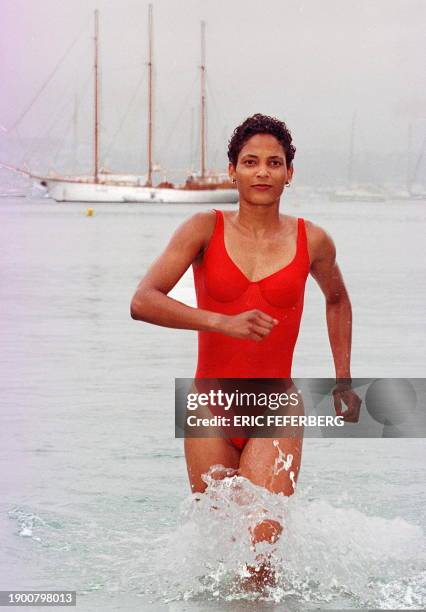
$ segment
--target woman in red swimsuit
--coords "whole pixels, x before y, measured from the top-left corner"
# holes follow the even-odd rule
[[[237,211],[208,211],[195,214],[178,228],[164,252],[153,264],[139,285],[131,305],[132,318],[168,327],[198,330],[199,343],[197,378],[290,378],[293,353],[298,334],[303,306],[305,283],[309,273],[314,277],[325,295],[328,330],[337,379],[350,379],[351,305],[336,261],[334,244],[324,230],[310,222],[279,213],[280,199],[285,188],[292,182],[294,149],[290,132],[282,121],[256,113],[236,128],[228,145],[229,173],[239,192],[239,207]],[[279,451],[293,455],[292,478],[297,479],[301,458],[302,442],[300,438],[279,438],[277,443],[273,438],[185,438],[185,452],[192,492],[203,492],[207,486],[201,477],[213,465],[220,464],[274,493],[293,494],[293,483],[287,470],[273,470]],[[192,263],[193,267],[198,307],[192,308],[167,296],[170,291]],[[253,542],[277,540],[283,528],[277,521],[264,520],[252,529]],[[348,408],[344,418],[351,420],[359,409],[358,400],[345,390],[341,390]]]

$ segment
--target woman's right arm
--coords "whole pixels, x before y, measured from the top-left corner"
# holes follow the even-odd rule
[[[173,288],[196,258],[202,254],[210,239],[214,228],[215,216],[208,212],[196,213],[176,230],[163,253],[156,259],[140,282],[131,302],[131,315],[133,319],[171,328],[189,329],[203,331],[220,332],[230,336],[258,341],[265,337],[278,322],[268,315],[258,310],[247,311],[231,316],[188,306],[172,298],[167,295]]]
[[[172,298],[167,295],[173,288],[189,267],[205,248],[214,225],[214,216],[209,212],[196,214],[179,226],[173,235],[163,253],[156,259],[140,282],[131,302],[130,312],[133,319],[147,322],[167,327],[208,331],[217,331],[220,314],[188,306]]]

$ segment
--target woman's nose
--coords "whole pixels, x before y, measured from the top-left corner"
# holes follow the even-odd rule
[[[257,170],[257,175],[260,176],[267,176],[269,175],[269,171],[267,167],[268,166],[259,165],[258,169]]]

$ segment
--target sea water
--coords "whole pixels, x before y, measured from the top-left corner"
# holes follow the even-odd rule
[[[271,495],[237,475],[218,481],[206,476],[209,488],[199,500],[190,494],[181,441],[174,439],[174,377],[192,377],[196,362],[196,333],[161,328],[130,320],[129,302],[139,280],[181,221],[206,206],[158,205],[93,205],[94,216],[86,217],[86,205],[19,198],[0,202],[1,311],[0,550],[0,590],[77,589],[78,610],[296,610],[314,608],[425,608],[425,525],[424,442],[420,439],[305,439],[296,494],[290,498]],[[331,203],[318,197],[305,201],[294,195],[282,205],[283,212],[308,218],[324,227],[335,238],[339,263],[352,300],[354,318],[352,372],[354,377],[416,377],[424,375],[425,337],[424,229],[425,202]],[[312,279],[307,284],[304,313],[293,369],[294,376],[334,376],[327,337],[324,298]],[[277,572],[277,584],[258,595],[238,587],[248,564],[257,562],[250,544],[249,529],[265,510],[286,525],[281,539],[263,554],[270,554]],[[173,297],[194,305],[193,279],[189,271],[172,291]]]

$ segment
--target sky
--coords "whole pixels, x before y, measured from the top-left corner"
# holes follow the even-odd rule
[[[208,160],[210,167],[226,168],[226,144],[234,127],[255,111],[273,115],[288,122],[297,148],[295,167],[306,180],[310,174],[343,179],[348,157],[352,121],[358,178],[373,179],[406,173],[407,163],[413,170],[423,148],[426,131],[426,77],[424,72],[426,0],[271,0],[262,3],[257,0],[153,0],[155,92],[155,161],[172,171],[196,165],[198,138],[200,39],[200,20],[206,20],[206,53],[208,104]],[[89,173],[91,169],[91,141],[93,130],[93,9],[100,10],[101,122],[101,160],[109,169],[126,172],[144,172],[146,163],[147,33],[148,2],[137,0],[0,0],[0,77],[2,85],[0,104],[0,157],[44,170],[70,171],[72,164]],[[27,109],[70,46],[70,51],[33,105]],[[12,127],[26,110],[17,127]]]

